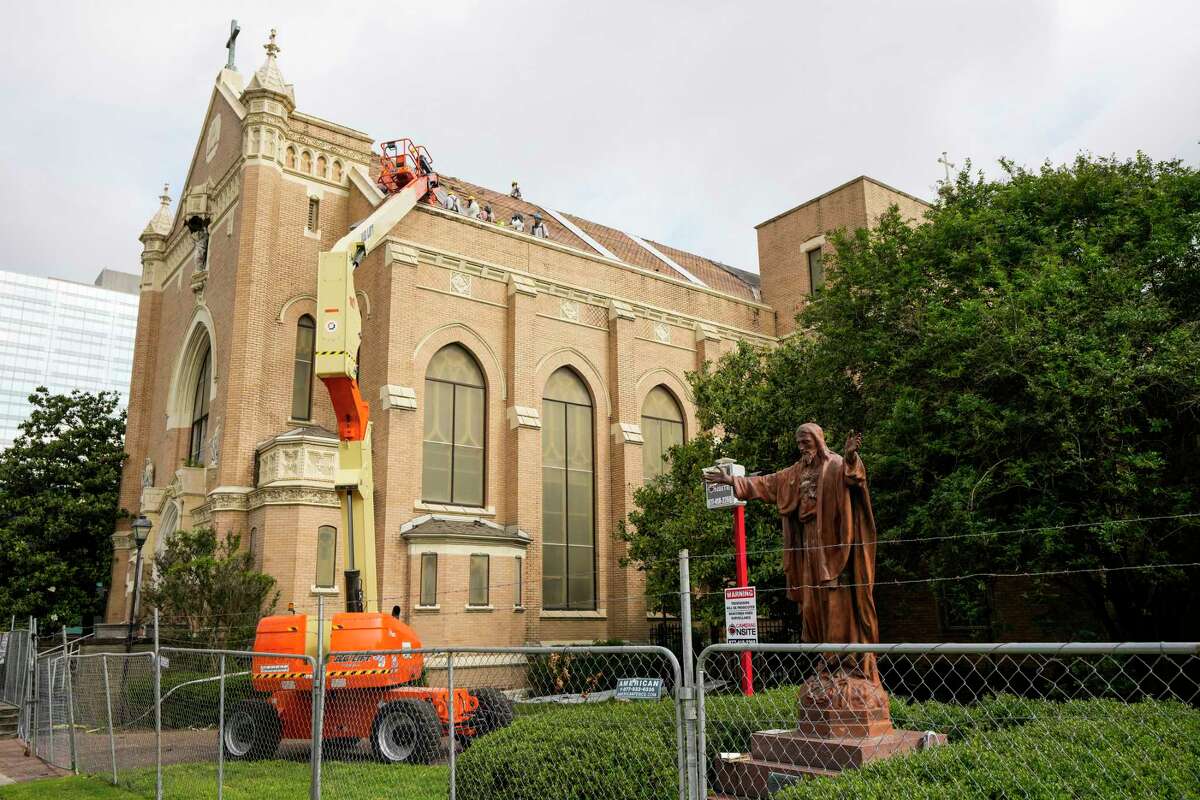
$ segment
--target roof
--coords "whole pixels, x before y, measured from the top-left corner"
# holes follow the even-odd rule
[[[787,210],[777,214],[755,226],[756,230],[811,204],[817,202],[858,182],[870,182],[886,190],[927,206],[931,205],[928,201],[903,191],[864,174],[847,181]]]
[[[710,289],[755,302],[760,300],[758,275],[639,235],[634,235],[561,211],[551,212],[545,207],[461,179],[438,173],[442,188],[459,196],[464,210],[468,197],[474,196],[481,207],[490,204],[498,224],[506,224],[515,212],[523,216],[527,232],[532,223],[532,215],[540,212],[552,241],[605,257],[614,256],[624,263],[687,282],[697,279]],[[555,218],[562,217],[601,247],[602,251]],[[674,265],[655,254],[654,249],[671,261]],[[643,246],[638,239],[650,247]]]

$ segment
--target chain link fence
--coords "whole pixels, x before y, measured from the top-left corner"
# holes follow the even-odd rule
[[[163,647],[139,653],[52,651],[36,657],[26,680],[33,680],[29,742],[39,756],[61,767],[100,777],[144,797],[248,796],[467,798],[514,800],[680,800],[684,798],[931,797],[1188,797],[1200,783],[1200,644],[1054,645],[719,645],[707,647],[697,658],[693,693],[674,654],[659,646],[605,646],[420,649],[305,655]],[[744,694],[741,653],[750,652],[752,694]]]
[[[947,645],[714,645],[703,651],[698,659],[700,796],[807,798],[814,797],[1189,797],[1200,787],[1200,662],[1195,644],[1150,644],[1114,645],[1057,644]],[[743,692],[740,652],[751,651],[752,695]]]

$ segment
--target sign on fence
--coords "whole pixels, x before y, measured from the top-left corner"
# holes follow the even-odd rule
[[[725,484],[705,483],[706,499],[706,506],[708,510],[716,510],[746,505],[744,501],[737,499],[733,487]],[[735,463],[730,459],[721,459],[716,467],[706,468],[705,472],[720,470],[736,477],[745,477],[745,467]]]
[[[659,678],[619,678],[616,689],[616,698],[627,700],[658,700],[662,697],[663,680]]]
[[[733,644],[758,644],[756,596],[756,587],[748,587],[725,588],[725,621],[727,642]]]

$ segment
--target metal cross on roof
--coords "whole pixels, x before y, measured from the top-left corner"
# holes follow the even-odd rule
[[[951,169],[956,167],[956,165],[948,160],[948,156],[946,151],[943,151],[937,162],[943,165],[945,169],[945,182],[950,183],[950,173]]]
[[[236,70],[235,57],[236,40],[240,30],[237,19],[231,20],[229,37],[225,46],[228,50],[226,69],[232,70]]]

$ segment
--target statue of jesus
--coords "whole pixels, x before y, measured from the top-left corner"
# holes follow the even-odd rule
[[[865,468],[858,452],[863,436],[852,432],[846,439],[843,457],[827,449],[822,428],[811,421],[797,428],[796,441],[801,453],[800,461],[778,472],[756,477],[733,477],[720,472],[704,474],[705,481],[730,485],[739,499],[775,503],[783,523],[784,563],[788,597],[800,605],[805,643],[879,643],[878,621],[873,596],[876,532]],[[820,673],[827,690],[841,696],[834,703],[845,707],[863,707],[885,702],[874,653],[838,656],[826,655]]]

